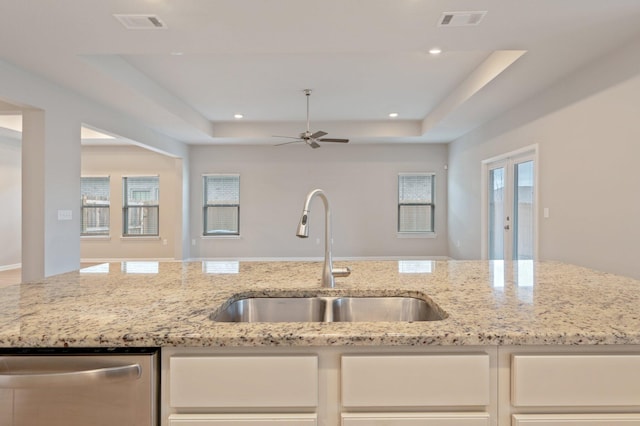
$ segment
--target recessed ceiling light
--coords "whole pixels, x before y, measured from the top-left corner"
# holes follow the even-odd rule
[[[395,112],[391,113],[390,113],[387,115],[391,118],[397,118],[399,114]]]
[[[234,114],[234,118],[237,119],[242,119],[244,117],[243,114]]]
[[[436,47],[429,49],[429,54],[434,55],[438,55],[442,53],[442,49]]]

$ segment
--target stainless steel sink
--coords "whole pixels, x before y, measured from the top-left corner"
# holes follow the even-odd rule
[[[364,322],[389,321],[432,321],[445,319],[443,314],[428,304],[423,300],[412,297],[341,297],[332,301],[333,321]]]
[[[250,297],[234,301],[223,309],[211,315],[211,320],[219,322],[372,322],[385,321],[389,322],[402,321],[408,322],[415,321],[435,321],[445,319],[447,314],[434,304],[418,298],[401,296],[395,297],[331,297],[315,296],[313,297]]]
[[[273,298],[247,298],[238,300],[230,304],[228,307],[212,318],[214,321],[227,322],[320,322],[324,320],[326,308],[326,300],[321,298],[313,297],[301,297],[297,298],[289,297],[275,297]]]

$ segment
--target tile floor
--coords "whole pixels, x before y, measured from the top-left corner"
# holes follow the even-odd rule
[[[10,270],[0,271],[0,287],[5,287],[14,284],[20,283],[21,279],[21,269],[12,269]]]

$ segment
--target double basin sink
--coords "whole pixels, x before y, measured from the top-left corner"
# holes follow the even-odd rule
[[[211,315],[212,321],[225,322],[373,322],[382,321],[386,322],[403,321],[407,322],[420,321],[435,321],[445,319],[448,315],[434,303],[419,298],[406,296],[358,297],[345,296],[335,297],[313,296],[311,297],[248,297],[234,301]]]

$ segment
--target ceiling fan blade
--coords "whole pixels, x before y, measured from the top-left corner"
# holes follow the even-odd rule
[[[293,139],[302,139],[299,137],[284,136],[280,135],[272,135],[272,137],[282,138]]]
[[[304,141],[297,138],[296,139],[298,140],[296,140],[280,143],[273,146],[280,146],[295,143],[302,142]]]
[[[317,131],[309,136],[311,139],[315,139],[319,138],[328,134],[329,133],[327,133],[323,131]]]
[[[296,142],[303,142],[310,146],[311,148],[316,149],[321,146],[318,142],[331,142],[346,143],[350,141],[348,139],[332,138],[322,138],[329,133],[322,131],[318,131],[311,133],[310,129],[309,106],[309,100],[312,89],[304,89],[304,93],[306,97],[307,114],[306,115],[306,131],[302,132],[298,137],[284,136],[273,136],[282,138],[295,139],[294,141],[277,144],[276,146],[284,145]]]
[[[348,143],[349,141],[349,139],[330,138],[321,138],[323,139],[319,139],[319,141],[324,142],[331,142]]]

